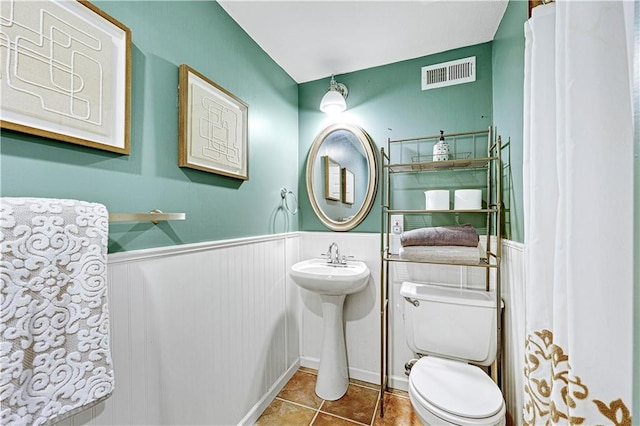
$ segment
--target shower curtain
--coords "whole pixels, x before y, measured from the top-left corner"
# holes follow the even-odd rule
[[[602,424],[631,425],[633,330],[633,138],[630,30],[633,2],[605,1],[561,1],[535,8],[532,17],[525,25],[524,185],[526,300],[523,423],[528,424]]]

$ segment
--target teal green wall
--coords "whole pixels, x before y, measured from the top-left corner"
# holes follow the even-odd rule
[[[367,131],[376,145],[378,153],[380,148],[386,145],[387,138],[398,139],[437,134],[441,128],[448,132],[455,132],[487,129],[492,123],[492,51],[491,42],[438,54],[336,76],[337,81],[346,85],[349,89],[348,108],[340,119],[359,125]],[[329,78],[299,85],[299,195],[301,208],[300,227],[306,231],[327,231],[326,227],[315,217],[309,201],[305,178],[306,158],[316,135],[333,120],[319,111],[319,102],[329,86]],[[463,58],[476,55],[477,81],[470,83],[425,91],[421,90],[421,67],[446,61]],[[379,191],[376,203],[367,218],[355,228],[354,232],[380,232]]]
[[[6,196],[26,196],[81,199],[104,203],[111,212],[147,212],[156,208],[168,212],[185,212],[188,220],[159,223],[115,223],[110,226],[109,252],[267,234],[298,230],[297,218],[278,209],[281,205],[280,190],[282,186],[297,192],[298,94],[297,84],[255,44],[245,32],[213,1],[154,2],[150,1],[94,1],[96,5],[132,30],[132,76],[131,155],[125,156],[8,131],[1,133],[1,195]],[[186,63],[249,104],[249,181],[243,181],[177,166],[178,121],[177,108],[178,65]]]
[[[494,124],[497,128],[498,133],[509,137],[511,141],[503,140],[503,199],[505,207],[505,238],[524,243],[522,164],[523,166],[523,116],[524,94],[523,90],[524,72],[524,23],[527,19],[528,11],[527,1],[510,1],[493,41],[493,108]]]

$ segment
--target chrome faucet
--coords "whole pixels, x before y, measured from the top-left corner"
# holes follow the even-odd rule
[[[337,243],[333,242],[329,246],[327,254],[327,262],[333,264],[338,264],[340,263],[340,259],[339,250]],[[335,252],[334,250],[335,247]]]

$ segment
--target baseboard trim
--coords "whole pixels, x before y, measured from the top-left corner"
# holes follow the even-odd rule
[[[310,357],[301,356],[300,359],[300,366],[313,369],[318,370],[319,366],[319,359]]]
[[[404,376],[389,376],[388,381],[388,385],[389,387],[394,389],[408,392],[408,377]]]
[[[358,380],[376,385],[380,385],[380,377],[379,372],[376,372],[349,367],[348,368],[348,372],[350,378]],[[320,362],[319,359],[311,357],[300,357],[300,366],[313,369],[318,370]]]
[[[349,376],[354,379],[362,381],[376,385],[380,386],[380,376],[379,372],[375,372],[364,370],[349,367]]]
[[[266,394],[255,404],[238,424],[239,426],[246,425],[254,425],[260,416],[267,408],[295,373],[300,366],[300,359],[298,359],[278,379]]]

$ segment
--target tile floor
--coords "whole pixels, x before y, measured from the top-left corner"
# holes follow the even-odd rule
[[[336,401],[323,400],[315,394],[316,371],[305,368],[300,368],[261,416],[255,424],[259,426],[302,425],[322,426],[327,425],[347,426],[356,425],[366,425],[385,426],[390,425],[415,426],[422,425],[412,409],[407,393],[401,391],[385,392],[385,417],[380,419],[378,403],[379,386],[372,384],[352,379],[346,394],[340,399]]]

